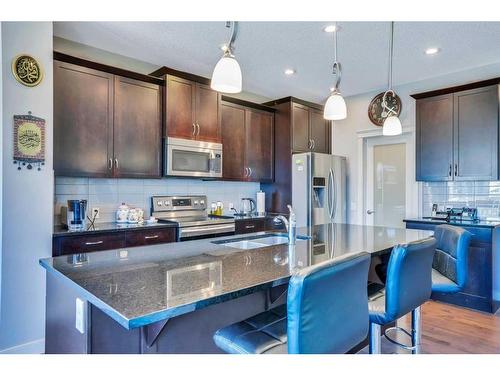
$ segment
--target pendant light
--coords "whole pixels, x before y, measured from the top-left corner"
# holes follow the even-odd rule
[[[229,42],[226,44],[223,56],[218,62],[215,67],[212,75],[211,84],[211,89],[224,93],[238,93],[242,91],[242,75],[240,67],[232,52],[233,50],[233,44],[235,40],[237,32],[237,22],[233,21],[226,22],[226,27],[231,29]]]
[[[387,105],[387,95],[390,94],[394,97],[396,95],[392,88],[392,77],[393,55],[394,31],[394,23],[392,20],[390,31],[391,35],[390,39],[389,52],[389,67],[388,84],[388,88],[384,94],[382,101],[382,107],[387,111],[388,115],[384,121],[383,126],[383,136],[393,136],[402,134],[402,125],[396,111],[392,108]]]
[[[324,118],[327,120],[341,120],[347,118],[347,110],[345,101],[341,94],[340,95],[339,87],[341,79],[341,66],[337,59],[337,37],[338,27],[336,24],[333,32],[334,42],[334,51],[333,74],[335,75],[336,79],[334,87],[330,95],[325,104],[324,111]]]

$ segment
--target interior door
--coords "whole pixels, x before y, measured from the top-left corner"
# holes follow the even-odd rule
[[[319,110],[311,108],[310,111],[310,131],[311,147],[313,152],[326,153],[330,153],[330,121],[325,120],[323,116],[323,112]]]
[[[453,179],[453,98],[451,94],[417,100],[416,105],[416,179],[419,181],[448,181]]]
[[[160,86],[123,77],[115,76],[114,139],[114,176],[119,177],[161,177],[161,105]]]
[[[454,176],[455,180],[496,180],[498,176],[498,128],[499,124],[498,103],[498,89],[497,85],[488,87],[464,91],[454,94],[455,148],[455,155]]]
[[[246,165],[249,169],[249,180],[254,181],[273,181],[273,126],[274,118],[273,114],[250,109],[246,109],[246,114]]]
[[[169,75],[167,76],[166,89],[166,127],[165,134],[171,137],[190,139],[195,137],[196,130],[195,121],[195,99],[196,83],[188,80]]]
[[[112,176],[111,166],[109,162],[113,152],[113,75],[99,71],[54,60],[54,169],[56,175],[106,177]]]
[[[310,151],[309,126],[309,108],[300,104],[294,103],[292,101],[292,152],[306,152]]]
[[[200,140],[212,142],[220,142],[221,138],[219,115],[220,94],[209,87],[201,84],[196,84],[196,126],[197,124],[196,138]]]
[[[239,106],[223,103],[221,106],[221,122],[223,153],[223,179],[245,180],[247,174],[245,170],[245,146],[245,109]]]

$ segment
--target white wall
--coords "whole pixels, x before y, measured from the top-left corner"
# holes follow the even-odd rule
[[[358,132],[378,128],[370,122],[368,115],[368,106],[373,97],[380,92],[384,91],[384,87],[376,92],[367,93],[346,98],[348,113],[347,119],[335,122],[333,129],[333,154],[348,156],[348,222],[361,224],[356,212],[364,202],[358,201],[357,191],[358,187]],[[500,64],[494,64],[438,77],[401,86],[394,88],[402,101],[402,112],[400,118],[404,127],[414,128],[415,124],[415,100],[409,96],[415,93],[428,91],[496,77],[500,77]],[[415,165],[415,155],[413,154],[412,164]]]
[[[52,157],[53,123],[52,34],[52,22],[2,22],[3,126],[3,187],[2,290],[0,330],[0,352],[43,352],[43,345],[45,318],[45,273],[38,263],[40,257],[51,257],[52,215],[54,182]],[[46,164],[41,171],[25,169],[18,171],[12,160],[13,150],[13,114],[27,114],[28,111],[46,120]],[[12,58],[21,53],[27,53],[36,57],[43,67],[44,78],[39,86],[32,88],[25,87],[16,81],[10,71]]]

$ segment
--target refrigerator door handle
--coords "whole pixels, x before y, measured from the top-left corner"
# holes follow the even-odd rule
[[[334,190],[333,181],[333,173],[332,169],[329,170],[328,181],[328,202],[329,214],[330,218],[333,218],[333,208],[334,210],[333,201],[333,194],[334,196],[333,188]]]
[[[336,215],[337,201],[337,187],[335,175],[334,171],[333,170],[331,171],[332,175],[333,194],[333,197],[332,202],[333,200],[332,214],[331,218],[334,219]]]

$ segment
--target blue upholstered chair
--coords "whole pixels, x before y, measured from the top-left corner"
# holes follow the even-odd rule
[[[463,290],[467,279],[468,269],[468,252],[471,236],[470,232],[460,227],[445,224],[435,227],[434,236],[437,241],[433,264],[432,277],[432,291],[442,293],[455,293]]]
[[[385,334],[388,340],[407,349],[411,349],[416,354],[419,350],[421,330],[420,306],[430,298],[432,282],[432,264],[436,246],[436,241],[433,237],[424,240],[412,242],[408,244],[395,246],[392,251],[388,265],[386,283],[384,288],[369,296],[370,342],[370,353],[376,354],[381,352],[381,326],[395,322],[401,317],[412,312],[412,332],[410,333],[401,328],[395,327],[387,329]],[[398,343],[387,335],[394,329],[401,330],[412,338],[412,346],[408,347]]]
[[[278,307],[218,330],[214,336],[214,341],[219,348],[228,353],[267,354],[288,353],[292,354],[303,353],[344,353],[354,347],[366,338],[368,331],[367,279],[371,256],[365,252],[330,260],[301,270],[291,277],[288,289],[287,304]]]

